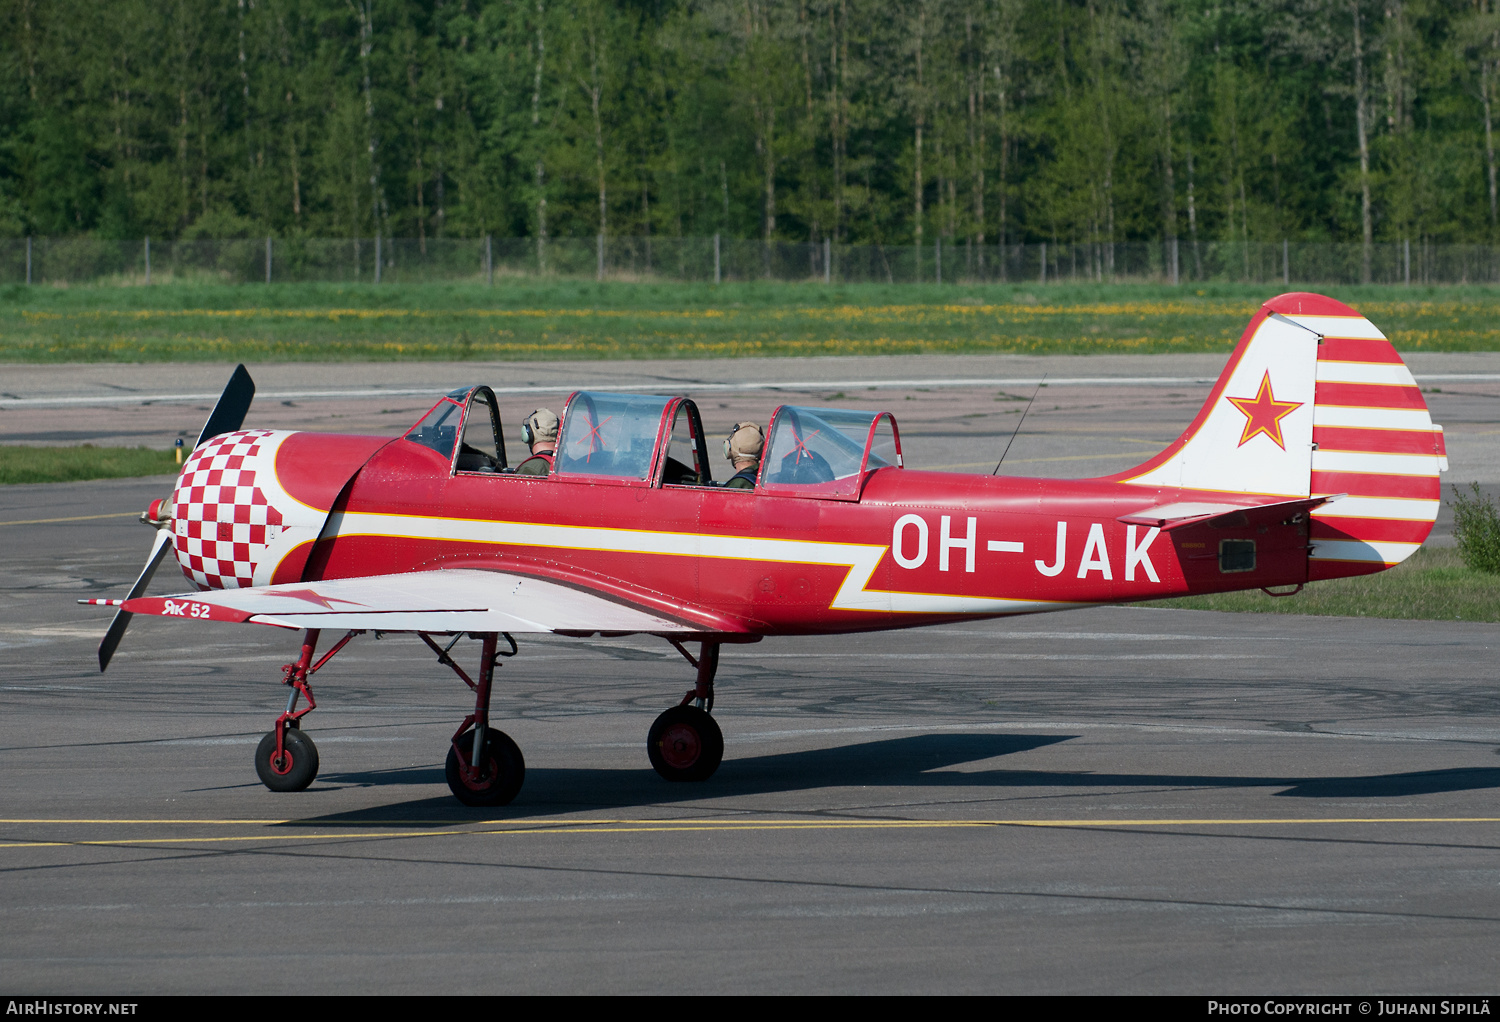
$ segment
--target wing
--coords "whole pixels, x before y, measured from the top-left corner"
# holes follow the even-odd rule
[[[263,624],[293,629],[320,628],[382,631],[558,633],[572,635],[646,633],[684,635],[704,633],[706,627],[561,583],[508,573],[470,569],[444,570],[234,589],[120,601],[89,600],[79,602],[118,604],[131,613],[190,619]]]

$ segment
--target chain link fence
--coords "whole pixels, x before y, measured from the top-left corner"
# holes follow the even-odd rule
[[[493,284],[511,278],[724,282],[763,280],[839,283],[1166,283],[1231,282],[1273,285],[1422,284],[1500,283],[1500,248],[1483,245],[1386,242],[1373,245],[1296,242],[1152,242],[986,245],[943,239],[923,246],[777,242],[711,237],[671,237],[347,239],[113,240],[83,237],[0,239],[0,284],[65,285],[141,285],[155,283],[246,284],[280,282],[389,283],[460,282]]]

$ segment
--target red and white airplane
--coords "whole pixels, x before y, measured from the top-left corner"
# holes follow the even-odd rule
[[[99,650],[103,670],[133,614],[258,624],[303,631],[300,657],[285,669],[288,704],[256,751],[257,773],[274,790],[301,790],[318,772],[318,751],[299,723],[315,705],[308,679],[359,633],[415,633],[475,692],[475,706],[452,737],[445,774],[456,797],[470,805],[502,805],[514,798],[525,776],[521,751],[488,718],[495,659],[515,652],[514,634],[659,635],[696,667],[696,686],[652,724],[647,743],[652,766],[668,780],[705,780],[723,758],[723,737],[711,714],[719,647],[774,636],[870,631],[1231,590],[1284,587],[1383,570],[1409,557],[1426,538],[1438,513],[1445,444],[1408,369],[1380,331],[1359,313],[1325,296],[1289,293],[1266,302],[1251,321],[1202,410],[1176,443],[1137,468],[1104,478],[1061,481],[903,469],[899,431],[891,413],[780,406],[772,416],[755,489],[713,486],[710,452],[696,405],[688,398],[576,391],[565,404],[554,471],[544,477],[516,474],[507,456],[495,394],[483,385],[450,392],[406,434],[396,438],[240,429],[255,387],[239,367],[169,497],[142,515],[159,529],[150,559],[127,599],[82,601],[121,607]],[[197,591],[166,597],[141,595],[168,548]],[[478,670],[472,677],[448,656],[463,634],[483,641]],[[313,659],[321,633],[345,633],[320,659]]]

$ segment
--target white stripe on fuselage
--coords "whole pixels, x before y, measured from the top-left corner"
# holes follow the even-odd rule
[[[540,548],[841,566],[849,569],[829,609],[894,613],[947,613],[1014,614],[1089,605],[1081,603],[870,590],[867,586],[888,547],[884,545],[839,543],[509,522],[421,516],[386,515],[353,512],[334,515],[329,530],[338,537],[377,536]]]

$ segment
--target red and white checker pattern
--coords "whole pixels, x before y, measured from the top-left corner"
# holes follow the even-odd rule
[[[208,440],[192,452],[185,465],[174,495],[175,554],[186,576],[204,590],[251,587],[256,563],[283,526],[283,515],[271,505],[256,482],[256,470],[275,471],[261,452],[274,432],[261,430],[227,433]]]

